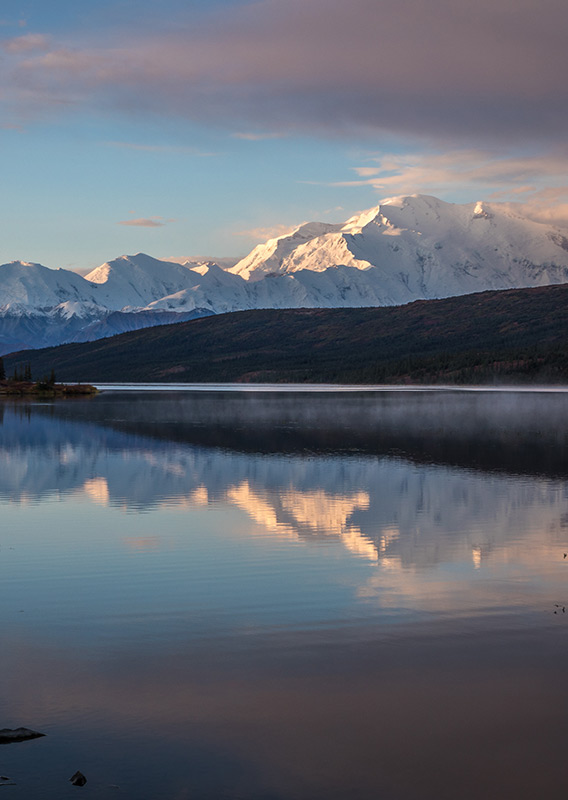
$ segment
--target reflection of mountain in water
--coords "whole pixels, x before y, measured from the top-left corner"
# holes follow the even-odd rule
[[[437,397],[429,395],[420,419],[415,398],[410,397],[415,414],[403,416],[402,402],[373,405],[364,398],[332,427],[331,412],[339,407],[318,398],[311,428],[308,403],[302,402],[294,419],[292,401],[280,405],[276,421],[269,413],[272,402],[240,405],[240,397],[231,409],[232,397],[215,409],[209,395],[207,403],[181,400],[111,401],[43,406],[6,406],[0,433],[0,497],[19,503],[62,493],[79,493],[92,502],[135,510],[175,504],[191,508],[203,504],[231,504],[249,515],[253,532],[311,542],[338,540],[352,552],[367,559],[404,566],[427,566],[446,561],[471,560],[477,566],[494,549],[538,530],[546,531],[551,541],[561,541],[568,512],[568,496],[565,483],[542,476],[532,478],[451,467],[446,464],[420,464],[393,454],[377,456],[371,447],[356,447],[355,453],[325,451],[317,455],[313,443],[318,435],[336,434],[349,442],[350,420],[356,429],[355,439],[362,443],[365,430],[400,442],[390,450],[406,455],[411,441],[422,435],[427,443],[447,438],[458,426],[459,414],[452,421]],[[511,441],[512,452],[524,451],[538,435],[548,445],[551,465],[560,463],[565,441],[565,427],[553,427],[562,404],[553,401],[544,417],[531,417],[528,404],[500,430],[497,411],[488,412],[484,436],[495,433],[495,442],[485,459],[497,458],[502,470],[504,442]],[[201,431],[204,438],[222,439],[223,428],[215,425],[215,418],[228,427],[232,412],[242,410],[233,423],[244,435],[255,411],[268,452],[272,435],[271,420],[276,423],[277,435],[272,454],[237,452],[185,443],[189,432]],[[284,435],[288,424],[290,438],[305,438],[308,454],[276,452],[279,437]],[[475,419],[470,419],[469,431],[461,431],[461,441],[475,439]],[[500,413],[504,421],[513,398],[508,396]],[[441,414],[437,431],[432,426],[437,403]],[[461,459],[467,462],[470,451],[465,447]]]
[[[398,455],[420,463],[446,464],[493,472],[568,477],[568,393],[547,393],[436,391],[386,391],[367,393],[261,393],[248,392],[142,393],[103,394],[89,403],[55,404],[38,410],[57,417],[101,423],[126,433],[197,445],[257,453],[366,453],[378,455]]]

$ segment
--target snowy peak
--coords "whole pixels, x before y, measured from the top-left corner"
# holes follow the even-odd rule
[[[397,196],[384,199],[378,206],[364,211],[350,218],[341,229],[344,233],[359,233],[370,225],[388,228],[419,231],[425,227],[430,227],[445,216],[452,213],[453,204],[447,203],[431,196],[417,194],[408,196]]]
[[[161,261],[143,253],[139,253],[135,255],[123,255],[111,261],[103,264],[95,269],[86,276],[86,280],[97,283],[106,283],[111,275],[118,275],[129,276],[134,274],[157,277],[162,273],[165,268],[170,267],[173,271],[177,271],[187,269],[185,265],[174,263]]]
[[[420,298],[442,297],[487,289],[510,288],[568,281],[568,238],[552,227],[523,218],[496,204],[481,202],[460,205],[448,203],[427,194],[386,198],[377,206],[354,216],[341,226],[314,227],[306,225],[297,230],[303,232],[295,239],[293,233],[258,247],[234,268],[235,272],[254,281],[266,275],[291,275],[302,271],[321,272],[344,267],[367,271],[374,268],[379,271],[382,284],[381,301],[396,304]],[[374,293],[369,297],[370,305],[376,297]]]
[[[40,313],[65,303],[75,303],[80,305],[85,302],[96,306],[96,302],[90,291],[90,286],[87,281],[76,273],[63,269],[53,270],[36,263],[18,261],[14,261],[0,266],[0,307],[4,313],[21,313],[22,308],[31,313]]]
[[[86,276],[86,280],[100,287],[106,305],[113,310],[131,309],[142,309],[160,298],[185,289],[199,280],[199,274],[193,272],[188,266],[159,260],[145,254],[140,253],[132,256],[125,255],[104,264],[92,271]]]
[[[474,219],[490,219],[493,215],[491,211],[487,209],[486,205],[482,202],[477,202],[474,209],[473,216]]]
[[[392,197],[382,200],[380,205],[356,215],[349,219],[341,229],[343,233],[361,233],[369,224],[387,229],[412,231],[421,235],[432,235],[440,231],[456,231],[467,227],[475,220],[499,218],[501,224],[514,224],[515,220],[529,227],[536,226],[535,230],[543,227],[541,223],[536,223],[506,210],[501,205],[480,201],[461,205],[446,202],[432,196],[416,195]]]
[[[341,229],[341,225],[318,222],[312,222],[302,224],[289,233],[268,240],[265,244],[261,244],[254,248],[252,252],[233,267],[229,271],[245,279],[254,281],[259,280],[266,276],[280,274],[286,271],[285,258],[299,246],[319,237]]]

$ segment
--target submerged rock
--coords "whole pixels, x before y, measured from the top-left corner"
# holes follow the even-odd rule
[[[0,744],[5,744],[24,741],[45,736],[45,734],[22,727],[15,729],[0,729]]]

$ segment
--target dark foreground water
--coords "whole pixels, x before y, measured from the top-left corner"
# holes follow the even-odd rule
[[[450,800],[566,797],[568,734],[568,494],[568,394],[435,392],[335,393],[104,393],[93,399],[47,403],[3,403],[0,410],[0,728],[32,727],[47,734],[40,740],[0,746],[0,773],[16,784],[0,788],[7,798],[59,800],[63,798],[302,800]],[[78,769],[88,777],[84,788],[73,787],[67,780]]]

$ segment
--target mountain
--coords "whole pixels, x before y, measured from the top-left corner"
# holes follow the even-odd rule
[[[124,256],[99,267],[84,277],[65,269],[53,270],[39,264],[18,261],[0,266],[0,354],[26,347],[40,347],[54,345],[67,341],[92,340],[129,330],[190,319],[210,314],[210,310],[193,307],[189,310],[181,309],[176,315],[147,307],[156,298],[200,281],[202,277],[187,266],[159,261],[143,254],[131,257]]]
[[[166,382],[317,382],[360,383],[417,382],[440,383],[519,382],[568,383],[568,333],[566,322],[568,284],[527,289],[495,291],[438,300],[418,301],[403,306],[374,308],[255,310],[226,314],[121,334],[105,340],[16,353],[3,358],[8,376],[28,364],[37,378],[54,370],[59,380],[97,382],[149,381]]]
[[[401,305],[419,299],[443,298],[488,290],[540,286],[568,282],[568,239],[559,229],[523,218],[495,203],[450,204],[430,196],[414,195],[387,199],[378,206],[348,220],[345,224],[305,223],[286,235],[269,240],[232,266],[197,261],[159,260],[146,255],[122,256],[100,266],[83,277],[65,269],[52,270],[38,264],[14,262],[0,266],[0,353],[109,336],[116,332],[233,311],[250,309],[327,308]]]
[[[417,195],[387,199],[378,206],[350,219],[343,225],[304,225],[287,235],[260,245],[232,268],[232,272],[253,281],[276,275],[295,276],[302,271],[322,273],[339,266],[353,268],[367,273],[368,283],[383,302],[376,304],[398,304],[412,300],[451,296],[487,289],[497,289],[556,283],[568,281],[568,239],[558,230],[511,213],[498,204],[483,203],[451,204],[429,196]]]

